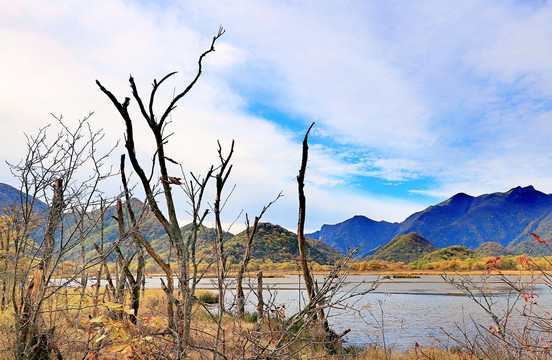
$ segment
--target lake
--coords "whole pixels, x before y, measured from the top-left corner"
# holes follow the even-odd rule
[[[440,275],[423,275],[417,279],[383,279],[375,290],[346,302],[353,309],[331,310],[327,315],[333,329],[339,332],[348,328],[353,330],[344,337],[349,344],[360,345],[377,344],[400,350],[404,350],[415,345],[449,347],[457,345],[443,330],[454,336],[461,338],[464,332],[474,335],[477,329],[471,318],[487,329],[493,324],[490,318],[480,306],[461,291],[443,280]],[[291,315],[297,311],[299,303],[305,304],[306,290],[299,290],[300,277],[296,275],[283,278],[265,279],[264,284],[273,289],[265,291],[273,297],[275,305],[286,305],[285,315]],[[499,315],[503,314],[509,301],[518,298],[505,283],[496,276],[469,276],[465,277],[475,286],[482,287],[491,295],[490,300],[494,302],[493,309]],[[352,290],[360,292],[369,289],[380,277],[373,275],[348,275],[342,295]],[[547,306],[552,304],[552,296],[548,287],[541,280],[535,279],[536,285],[530,288],[531,292],[539,294],[538,303]],[[255,295],[250,291],[249,296],[250,302],[249,311],[254,311]],[[523,299],[516,304],[518,312],[522,311],[526,303]],[[515,281],[517,276],[509,276],[508,281]],[[320,284],[323,280],[323,276],[316,276]],[[532,279],[525,278],[525,283]],[[256,285],[254,280],[251,285]]]
[[[347,309],[333,309],[328,312],[328,317],[331,327],[338,332],[351,327],[351,332],[344,337],[348,344],[361,345],[376,344],[400,350],[412,347],[416,342],[423,346],[434,346],[447,347],[457,345],[443,330],[457,337],[462,337],[462,333],[475,334],[477,328],[472,319],[486,329],[493,325],[491,319],[480,306],[461,291],[443,280],[440,275],[423,275],[416,279],[383,279],[375,275],[348,275],[338,296],[368,290],[377,281],[381,281],[375,290],[346,301]],[[263,278],[264,287],[263,296],[266,303],[271,302],[276,306],[285,306],[284,314],[289,317],[305,304],[306,293],[304,283],[299,275],[292,275],[279,278]],[[518,298],[508,286],[496,276],[466,276],[475,286],[484,287],[486,291],[492,294],[491,298],[496,313],[501,315],[507,307],[508,302]],[[543,306],[552,306],[552,295],[549,287],[543,284],[543,280],[524,278],[524,282],[537,284],[527,290],[538,294],[537,302]],[[256,279],[245,279],[245,291],[247,299],[246,311],[252,312],[256,310],[257,299],[253,291],[256,287]],[[202,279],[197,288],[215,290],[216,279]],[[159,276],[146,279],[146,288],[161,288],[161,282]],[[229,279],[227,300],[228,306],[232,306],[234,299],[234,288],[233,279]],[[518,300],[514,317],[519,317],[526,303],[523,299]],[[324,280],[324,276],[314,276],[320,285]],[[517,276],[509,276],[508,281],[516,281]]]

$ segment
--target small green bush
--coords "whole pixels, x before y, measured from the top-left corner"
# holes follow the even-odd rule
[[[212,292],[208,291],[205,291],[198,293],[197,298],[202,302],[208,304],[217,304],[218,302],[218,295]]]
[[[258,314],[256,313],[246,313],[244,316],[244,320],[249,323],[256,323],[258,319]]]

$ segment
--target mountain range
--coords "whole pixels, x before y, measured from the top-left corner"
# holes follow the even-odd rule
[[[256,259],[262,261],[269,259],[276,263],[297,260],[299,255],[297,240],[297,235],[280,226],[267,223],[259,223],[252,247],[252,260]],[[117,240],[119,236],[116,210],[115,206],[110,206],[104,211],[103,222],[100,227],[100,210],[95,210],[86,214],[82,229],[90,229],[83,244],[85,253],[89,256],[95,256],[94,244],[99,244],[102,236],[105,244],[110,244]],[[162,226],[150,210],[140,200],[132,198],[130,203],[138,219],[138,228],[141,233],[163,259],[170,259],[174,254],[170,246],[170,242]],[[343,256],[330,246],[316,239],[306,238],[306,249],[310,259],[320,264],[331,264]],[[244,231],[236,235],[226,232],[224,235],[229,264],[241,262],[247,235]],[[202,227],[198,233],[198,238],[196,251],[197,257],[209,262],[213,260],[213,245],[215,237],[214,229]],[[0,184],[0,214],[10,206],[20,202],[21,194],[17,189],[5,184]],[[64,220],[64,233],[68,234],[75,233],[75,219],[71,216],[66,216]],[[66,259],[75,259],[81,257],[81,248],[80,244],[67,254]],[[31,235],[39,243],[45,230],[41,228]],[[44,203],[37,200],[36,205],[45,214],[48,206]],[[182,233],[185,238],[191,227],[191,223],[180,228]],[[99,230],[103,227],[103,233]]]
[[[473,197],[464,193],[459,193],[440,203],[413,214],[400,223],[392,223],[384,221],[375,221],[363,216],[357,216],[334,225],[323,225],[319,231],[309,234],[309,236],[326,243],[343,252],[361,246],[359,257],[374,254],[380,248],[396,237],[414,232],[422,236],[438,248],[443,248],[455,245],[461,245],[473,250],[487,242],[494,242],[506,247],[511,254],[522,254],[534,244],[534,239],[528,234],[532,232],[539,234],[543,240],[550,240],[552,236],[552,195],[542,193],[531,186],[514,188],[506,192],[500,192]],[[538,255],[552,254],[548,248],[539,246]]]
[[[413,214],[400,223],[373,220],[359,215],[334,225],[323,225],[320,230],[307,235],[307,247],[311,258],[321,264],[329,264],[350,250],[360,247],[358,258],[390,259],[407,262],[436,250],[459,245],[483,254],[524,254],[534,245],[534,238],[528,234],[532,232],[540,235],[542,240],[550,240],[552,236],[552,195],[542,193],[531,186],[514,188],[506,192],[500,192],[473,197],[464,193],[459,193],[444,201]],[[253,259],[263,260],[270,259],[275,262],[294,261],[298,255],[296,235],[280,226],[263,222],[259,227],[253,250]],[[157,220],[141,201],[133,198],[132,205],[136,212],[141,214],[140,231],[166,260],[171,254],[168,238]],[[230,263],[240,261],[246,234],[225,234]],[[118,231],[114,207],[109,207],[105,215],[103,226],[105,243],[111,243],[117,239]],[[198,256],[210,257],[211,252],[214,229],[203,228],[198,239]],[[5,184],[0,184],[0,208],[4,208],[20,198],[19,190]],[[85,244],[85,252],[93,252],[93,244],[100,240],[99,227],[88,234]],[[542,246],[533,251],[532,255],[552,255],[549,248]],[[98,211],[88,213],[88,219],[98,219]],[[46,209],[48,205],[38,202],[39,209]],[[188,224],[182,228],[183,235],[190,229]],[[71,221],[67,220],[65,228],[71,229]]]

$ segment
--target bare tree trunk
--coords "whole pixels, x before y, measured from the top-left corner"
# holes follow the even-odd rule
[[[299,195],[299,212],[298,229],[297,233],[298,237],[298,244],[300,256],[300,262],[307,292],[310,301],[314,300],[315,294],[313,280],[308,266],[306,249],[304,232],[304,228],[306,212],[306,198],[304,192],[304,182],[306,169],[308,158],[308,135],[314,124],[313,122],[305,134],[302,147],[302,159],[299,174],[297,178]]]
[[[103,258],[104,236],[104,230],[105,208],[105,200],[100,198],[100,223],[99,227],[100,235],[100,251],[99,253],[102,260],[100,263],[99,269],[97,273],[96,278],[97,282],[95,287],[94,304],[93,313],[93,317],[97,317],[99,296],[101,284],[101,280],[104,266],[108,267],[107,266]]]
[[[48,221],[46,231],[44,238],[44,249],[42,263],[42,268],[45,274],[49,271],[52,259],[55,242],[55,234],[61,222],[63,209],[63,179],[57,179],[54,184],[52,204],[52,207],[48,215]]]
[[[63,205],[63,183],[62,179],[57,179],[53,185],[53,193],[52,206],[48,214],[47,226],[43,244],[44,247],[42,259],[27,289],[21,314],[19,333],[19,346],[18,357],[24,358],[28,356],[35,359],[49,358],[50,350],[52,346],[49,341],[48,334],[39,335],[38,327],[41,321],[40,310],[41,303],[46,285],[45,273],[49,273],[55,244],[55,234],[62,219]]]
[[[124,190],[127,212],[132,226],[131,231],[134,240],[137,256],[138,254],[138,264],[136,273],[136,277],[131,285],[132,299],[132,308],[134,311],[134,315],[131,320],[136,324],[136,320],[138,315],[140,303],[140,293],[145,277],[145,262],[142,242],[148,242],[143,238],[140,242],[139,232],[135,215],[131,202],[130,195],[127,184],[124,164],[125,162],[125,157],[124,153],[121,157],[120,170],[122,182]]]
[[[262,217],[269,207],[273,204],[282,196],[282,192],[280,192],[275,200],[274,200],[264,207],[259,215],[255,217],[253,226],[251,229],[249,225],[249,220],[246,213],[246,224],[248,240],[245,249],[245,253],[242,261],[239,268],[236,280],[237,314],[238,318],[243,318],[245,311],[245,296],[243,290],[243,277],[246,270],[251,257],[251,254],[253,242],[257,229],[258,224]]]
[[[198,177],[191,173],[192,180],[188,182],[185,178],[184,187],[184,191],[192,207],[192,227],[189,232],[186,240],[186,262],[190,262],[191,270],[191,280],[188,287],[184,289],[184,315],[187,319],[191,319],[193,302],[192,300],[195,296],[196,287],[201,278],[198,275],[198,263],[196,257],[196,251],[198,235],[204,221],[209,212],[208,208],[201,214],[203,196],[209,180],[212,176],[214,169],[212,165],[204,178]],[[184,338],[189,339],[191,323],[190,321],[185,321]]]
[[[250,232],[249,222],[246,214],[246,222],[248,238],[246,246],[245,251],[244,257],[240,265],[236,279],[236,287],[237,309],[237,317],[240,319],[244,317],[245,309],[245,295],[243,289],[243,277],[250,259],[252,246],[257,227],[259,221],[259,217],[255,217],[253,227]]]
[[[222,202],[222,192],[233,167],[232,165],[228,166],[234,150],[234,141],[232,141],[231,147],[228,156],[225,158],[222,154],[222,149],[219,141],[218,146],[218,153],[221,164],[218,172],[215,176],[216,184],[216,197],[214,203],[213,210],[215,217],[216,230],[215,243],[215,249],[217,273],[217,281],[218,295],[219,299],[218,304],[217,333],[215,343],[215,349],[217,349],[221,340],[222,328],[222,320],[225,310],[225,304],[224,306],[225,296],[226,262],[226,255],[224,249],[225,235],[222,227],[221,214],[224,205]],[[217,353],[213,353],[213,360],[217,357]]]
[[[110,299],[115,296],[115,287],[113,283],[109,268],[107,264],[106,257],[104,254],[103,247],[103,240],[101,244],[101,245],[94,244],[94,247],[96,251],[99,255],[101,260],[101,263],[106,272],[106,279],[107,283],[105,291]]]
[[[219,310],[222,312],[218,315],[221,316],[224,311],[224,281],[226,277],[226,257],[224,249],[224,232],[222,226],[221,213],[224,206],[222,203],[222,192],[233,167],[232,165],[228,166],[234,150],[234,141],[232,141],[230,151],[226,159],[222,154],[222,149],[220,143],[218,144],[219,148],[218,149],[219,159],[221,163],[219,171],[215,176],[216,182],[216,196],[213,208],[215,219],[216,229],[215,250],[217,261],[217,275],[219,295]]]
[[[314,121],[307,131],[304,138],[302,146],[302,158],[300,170],[297,179],[298,183],[299,203],[298,240],[298,244],[300,255],[300,260],[306,289],[311,303],[315,300],[318,290],[311,274],[308,265],[304,232],[304,228],[306,213],[306,198],[304,192],[304,182],[308,157],[308,134],[314,125]],[[328,322],[325,317],[324,311],[316,302],[314,306],[319,309],[313,315],[314,320],[318,319],[322,324],[326,332],[330,331]]]
[[[257,293],[258,303],[257,307],[258,315],[258,322],[263,322],[264,313],[264,309],[263,290],[263,273],[264,272],[260,271],[257,275]]]

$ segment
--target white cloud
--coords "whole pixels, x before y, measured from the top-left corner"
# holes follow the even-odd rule
[[[427,177],[440,185],[431,189],[411,189],[415,193],[443,197],[462,191],[474,194],[503,190],[528,183],[552,193],[549,140],[552,129],[552,107],[546,97],[551,95],[552,72],[550,35],[552,31],[552,11],[549,4],[537,5],[521,2],[459,2],[452,5],[438,1],[407,3],[355,2],[290,3],[245,1],[223,3],[205,0],[197,3],[153,4],[125,1],[12,3],[0,5],[0,41],[4,49],[0,62],[0,115],[4,129],[0,158],[15,161],[25,152],[23,130],[30,133],[52,121],[49,113],[62,114],[69,120],[95,111],[91,124],[106,131],[108,144],[123,136],[123,125],[112,105],[93,82],[98,79],[121,99],[129,95],[128,76],[132,73],[144,98],[149,94],[151,81],[171,71],[179,71],[158,95],[157,109],[164,108],[175,90],[182,90],[196,74],[198,55],[207,49],[220,24],[228,29],[206,61],[202,78],[175,111],[168,131],[175,131],[168,145],[169,154],[188,169],[198,173],[217,160],[216,139],[227,148],[232,138],[236,140],[235,167],[232,179],[237,185],[229,213],[236,214],[242,209],[254,213],[284,189],[284,196],[270,211],[270,219],[292,229],[296,222],[296,177],[299,166],[302,134],[291,132],[315,121],[307,179],[310,193],[309,225],[310,229],[360,213],[377,219],[400,220],[422,205],[362,190],[362,177],[375,177],[388,181],[407,181]],[[274,107],[305,124],[277,124],[250,113],[247,108],[256,102]],[[136,123],[139,154],[147,160],[155,149],[144,123]],[[0,181],[10,182],[9,170],[2,164]],[[112,161],[117,164],[121,148]]]

